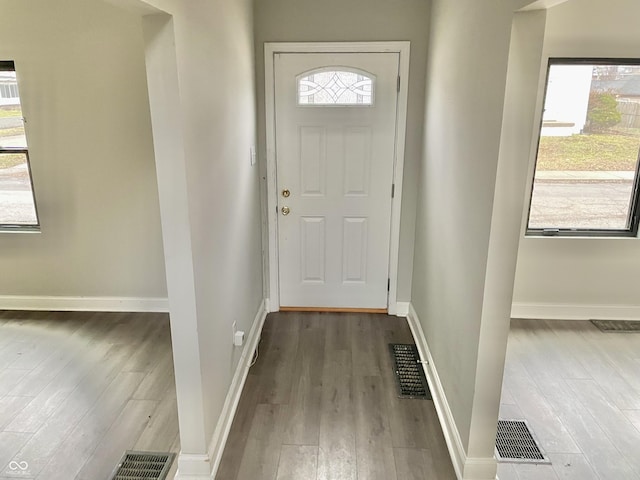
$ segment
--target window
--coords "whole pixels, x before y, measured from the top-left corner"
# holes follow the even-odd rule
[[[26,136],[15,68],[13,61],[0,61],[0,230],[6,231],[29,230],[38,230],[39,226],[32,184]]]
[[[527,235],[602,236],[636,236],[638,231],[638,161],[640,150],[640,60],[564,59],[550,59],[549,64],[545,99],[527,228]]]
[[[373,106],[373,83],[373,76],[365,72],[357,71],[320,69],[298,78],[298,105],[331,105],[354,106]]]

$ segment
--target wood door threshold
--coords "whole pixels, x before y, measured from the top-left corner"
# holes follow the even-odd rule
[[[316,312],[339,313],[364,313],[383,314],[387,314],[388,310],[385,308],[380,309],[370,308],[353,308],[331,307],[307,307],[285,306],[281,306],[280,309],[281,312]]]

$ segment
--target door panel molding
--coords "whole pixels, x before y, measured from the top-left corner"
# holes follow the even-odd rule
[[[278,215],[277,210],[278,198],[276,170],[275,93],[274,56],[278,53],[381,53],[390,52],[399,54],[399,71],[400,77],[396,116],[396,136],[393,179],[394,189],[394,197],[392,203],[389,272],[389,285],[388,308],[389,314],[398,314],[397,295],[399,252],[400,220],[402,198],[407,112],[410,41],[394,41],[392,42],[352,42],[294,43],[265,43],[265,114],[266,126],[268,239],[269,247],[265,260],[268,270],[268,303],[270,311],[280,311],[278,266]]]

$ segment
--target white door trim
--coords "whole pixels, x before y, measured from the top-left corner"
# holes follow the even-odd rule
[[[398,53],[400,57],[399,72],[401,78],[396,115],[396,135],[393,182],[396,187],[392,204],[389,272],[390,282],[388,304],[389,314],[395,315],[397,311],[397,297],[400,221],[403,179],[407,111],[410,44],[409,40],[391,42],[359,42],[337,43],[332,42],[314,43],[265,43],[265,112],[267,169],[268,233],[269,248],[267,261],[269,272],[268,285],[269,283],[268,307],[269,311],[279,311],[280,306],[279,302],[277,212],[276,213],[278,199],[276,169],[275,105],[274,54],[279,53],[380,53],[389,52]]]

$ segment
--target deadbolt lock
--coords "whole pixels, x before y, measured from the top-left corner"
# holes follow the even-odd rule
[[[290,208],[287,206],[283,206],[281,210],[282,214],[285,216],[289,214],[290,212]]]
[[[288,189],[284,189],[282,192],[282,195],[284,198],[288,198],[290,195],[290,191]]]

